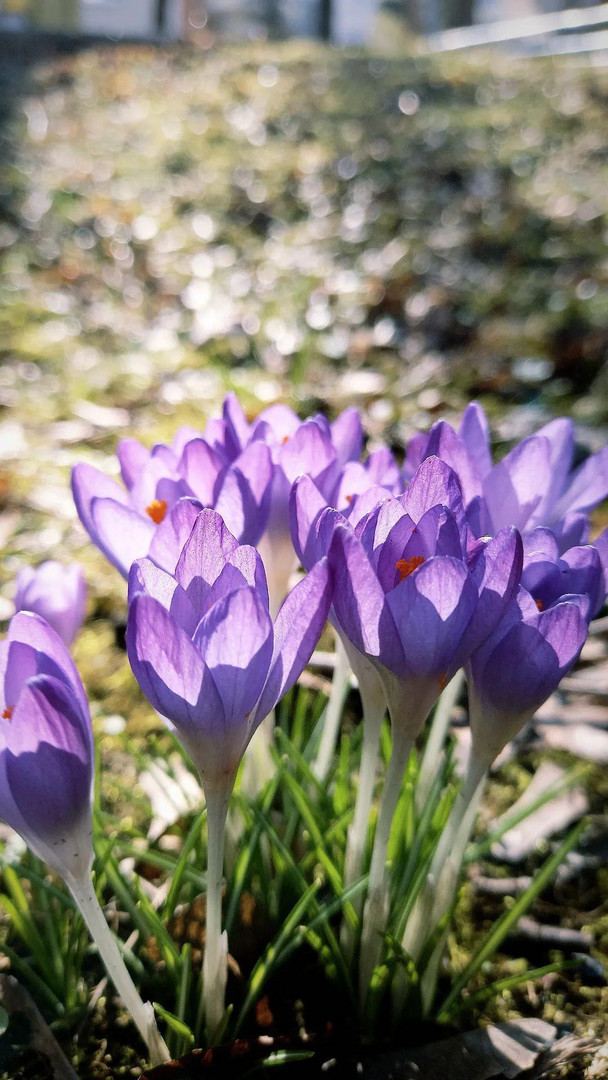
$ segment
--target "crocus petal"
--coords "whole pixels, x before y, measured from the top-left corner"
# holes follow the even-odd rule
[[[297,555],[304,568],[309,570],[326,552],[319,547],[317,529],[320,516],[327,507],[327,502],[310,477],[304,475],[297,478],[291,488],[289,509],[291,537]]]
[[[593,543],[594,548],[595,547],[599,554],[604,576],[604,586],[607,593],[608,593],[608,529],[607,527]]]
[[[536,433],[537,437],[545,438],[549,442],[551,470],[548,487],[539,507],[532,517],[530,524],[540,524],[553,519],[553,507],[558,500],[566,485],[574,452],[574,426],[571,420],[564,418],[558,418],[543,427]]]
[[[305,472],[315,479],[319,488],[331,467],[336,465],[336,452],[329,439],[314,422],[305,421],[291,437],[278,449],[277,464],[291,485],[298,476]]]
[[[195,611],[205,611],[206,598],[209,588],[219,575],[228,558],[237,550],[238,542],[228,529],[219,513],[211,509],[204,509],[199,513],[176,566],[175,577],[188,596]]]
[[[426,450],[428,457],[433,455],[444,461],[455,471],[460,484],[465,505],[473,499],[481,495],[481,477],[464,443],[449,424],[443,421],[438,421],[431,429]]]
[[[608,495],[608,446],[590,456],[574,474],[568,487],[556,505],[554,511],[554,519],[558,519],[567,514],[578,512],[586,512],[604,500]]]
[[[223,406],[223,419],[225,427],[225,447],[229,460],[234,460],[242,451],[248,443],[250,436],[250,426],[238,399],[233,392],[226,396]]]
[[[143,593],[157,600],[171,615],[175,623],[191,637],[196,627],[198,618],[185,592],[173,576],[160,568],[150,558],[144,558],[132,563],[128,581],[128,600],[130,604],[136,594]]]
[[[461,560],[448,557],[434,557],[421,565],[394,589],[387,594],[387,599],[402,646],[408,672],[417,677],[431,677],[438,679],[437,694],[448,677],[464,662],[462,645],[463,637],[477,605],[478,593],[474,581]]]
[[[180,470],[193,495],[204,505],[213,506],[216,484],[220,475],[227,463],[205,440],[199,438],[189,441],[186,445],[182,454],[179,465]]]
[[[194,641],[203,656],[222,701],[227,723],[245,731],[250,727],[249,716],[260,695],[267,677],[273,649],[273,630],[271,620],[267,610],[254,589],[242,588],[225,597],[213,606],[201,621],[194,635]]]
[[[601,607],[606,596],[602,565],[599,551],[590,545],[573,548],[565,552],[561,560],[562,580],[561,594],[568,593],[586,595],[589,599],[589,609],[590,617],[596,616]]]
[[[27,612],[19,612],[11,620],[5,640],[0,643],[0,669],[5,685],[11,681],[5,704],[14,705],[23,682],[32,675],[45,674],[60,679],[71,687],[85,715],[88,715],[88,703],[80,677],[70,654],[63,640],[40,616]],[[19,654],[22,659],[22,670],[18,659]]]
[[[159,567],[171,574],[175,573],[176,566],[183,549],[191,533],[197,518],[202,508],[198,501],[188,498],[181,498],[171,508],[154,532],[150,545],[148,555]]]
[[[264,443],[254,442],[247,448],[221,478],[219,490],[216,495],[215,506],[231,530],[241,543],[256,544],[261,537],[267,524],[271,498],[272,463],[269,449]]]
[[[521,575],[523,562],[523,548],[521,536],[515,528],[506,528],[487,543],[479,553],[471,570],[471,574],[477,586],[479,598],[474,617],[469,626],[464,643],[465,652],[469,653],[476,649],[494,631],[516,595]]]
[[[334,609],[342,630],[360,652],[377,659],[391,670],[398,671],[403,667],[404,657],[393,619],[386,603],[384,593],[360,541],[348,526],[338,525],[334,531],[329,550],[329,560],[334,580]]]
[[[485,661],[482,672],[477,675],[476,681],[482,700],[507,717],[518,715],[527,718],[549,697],[578,656],[587,635],[587,628],[584,618],[576,605],[567,602],[559,604],[537,615],[536,619],[513,626]]]
[[[274,443],[281,443],[284,439],[289,438],[298,430],[302,422],[292,409],[283,404],[279,403],[268,407],[259,414],[252,426],[253,432],[257,433],[261,427]]]
[[[90,818],[92,775],[92,743],[88,714],[83,716],[74,697],[63,682],[48,676],[38,676],[30,681],[21,694],[10,723],[5,729],[6,774],[12,797],[30,832],[49,845],[68,834],[83,816]]]
[[[36,570],[30,567],[23,568],[18,575],[14,609],[32,611],[39,615],[54,628],[68,646],[72,643],[85,618],[86,602],[86,585],[81,567],[77,564],[64,566],[53,560],[41,564]]]
[[[590,525],[588,515],[584,513],[567,514],[561,521],[552,523],[552,531],[556,539],[561,554],[572,547],[589,543]]]
[[[360,414],[357,408],[351,407],[343,411],[331,425],[330,431],[331,435],[331,441],[337,453],[337,463],[342,465],[349,461],[359,460],[363,446],[363,431]]]
[[[491,520],[493,532],[497,532],[505,526],[512,525],[525,532],[534,512],[539,506],[549,485],[551,471],[549,442],[533,436],[522,441],[484,478],[483,493]]]
[[[122,438],[117,445],[116,452],[120,464],[122,480],[129,491],[135,483],[139,475],[146,465],[150,456],[150,451],[134,438]]]
[[[132,561],[147,554],[156,528],[155,523],[129,507],[108,498],[95,498],[90,506],[97,539],[97,545],[109,561],[127,578]]]
[[[350,505],[350,509],[346,515],[350,524],[357,530],[360,523],[365,518],[382,502],[391,496],[385,487],[374,485],[365,491],[354,497]]]
[[[459,434],[477,471],[477,475],[483,480],[484,476],[491,470],[492,462],[488,422],[484,410],[478,402],[472,402],[466,408],[463,414],[459,430]]]
[[[419,466],[406,491],[399,500],[403,508],[410,516],[417,523],[426,511],[435,505],[444,505],[451,511],[461,530],[466,531],[465,519],[461,488],[456,474],[447,464],[436,457],[428,457]]]
[[[176,624],[171,616],[158,601],[147,595],[137,593],[130,604],[126,640],[128,657],[136,679],[147,698],[160,714],[172,721],[178,728],[182,725],[189,730],[195,729],[199,720],[198,704],[206,672],[203,659],[186,632]]]
[[[97,531],[91,512],[91,504],[94,499],[103,498],[111,499],[120,504],[128,504],[128,495],[115,480],[93,467],[85,463],[80,463],[72,469],[71,482],[73,497],[80,520],[94,543],[97,544]]]
[[[312,570],[291,590],[283,603],[275,621],[273,653],[267,681],[255,711],[255,719],[258,724],[269,714],[283,694],[293,686],[309,659],[317,644],[327,618],[332,598],[332,585],[328,561],[324,557],[313,566]]]

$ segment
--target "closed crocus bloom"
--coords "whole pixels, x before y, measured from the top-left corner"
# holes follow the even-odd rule
[[[405,494],[398,499],[387,498],[354,528],[339,522],[333,529],[328,556],[334,575],[334,610],[343,632],[358,651],[367,656],[377,669],[387,700],[393,733],[393,745],[373,851],[362,937],[360,980],[363,996],[367,991],[381,948],[380,930],[386,913],[385,862],[391,823],[400,792],[404,767],[415,739],[432,705],[453,674],[496,626],[517,588],[522,562],[521,541],[516,531],[508,528],[488,542],[475,542],[467,527],[459,482],[453,470],[436,458],[426,459],[418,469]],[[322,535],[330,510],[320,517],[317,532]]]
[[[587,621],[604,599],[604,580],[599,555],[593,547],[576,547],[560,556],[557,538],[548,530],[538,528],[525,538],[522,584],[495,629],[467,660],[466,673],[469,691],[469,713],[472,741],[466,771],[448,822],[433,857],[428,882],[419,897],[408,922],[403,947],[417,962],[430,930],[445,916],[452,902],[462,862],[491,763],[556,688],[576,660],[587,635]],[[426,1008],[432,1003],[439,949],[422,987]]]
[[[86,610],[86,584],[81,567],[76,562],[66,566],[54,561],[47,561],[35,569],[25,566],[18,574],[16,584],[15,611],[29,611],[40,615],[60,636],[69,647],[84,622]]]
[[[20,833],[35,853],[66,879],[89,873],[92,861],[91,818],[93,767],[93,742],[88,707],[83,688],[66,646],[57,633],[38,615],[22,612],[12,618],[6,638],[0,645],[1,742],[0,761],[0,816]]]
[[[94,745],[86,694],[66,646],[52,627],[36,614],[21,611],[12,618],[6,638],[0,645],[0,817],[21,835],[33,852],[64,879],[78,905],[110,975],[149,1050],[152,1062],[165,1061],[169,1055],[156,1027],[152,1005],[143,1004],[131,980],[96,897],[90,878],[93,857],[92,836],[92,804],[94,765]]]
[[[286,691],[294,684],[317,643],[331,603],[330,573],[325,559],[287,595],[274,623],[270,615],[266,577],[259,553],[252,547],[239,545],[215,510],[201,510],[172,577],[147,558],[134,563],[130,574],[127,648],[131,666],[144,693],[183,743],[199,771],[206,795],[208,832],[207,933],[204,967],[205,1011],[210,1032],[216,1029],[222,1018],[226,975],[226,948],[221,932],[221,890],[225,820],[236,771],[253,733]]]

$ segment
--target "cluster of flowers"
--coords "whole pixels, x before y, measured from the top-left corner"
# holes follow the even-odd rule
[[[365,727],[360,783],[346,862],[346,885],[360,877],[376,767],[380,722],[388,708],[393,737],[358,940],[342,939],[351,956],[358,950],[362,1002],[382,952],[388,898],[386,867],[388,837],[409,753],[435,700],[461,667],[468,681],[472,750],[461,794],[435,856],[428,894],[410,920],[403,945],[416,960],[430,926],[444,914],[470,819],[491,762],[554,689],[581,652],[590,621],[604,602],[608,561],[608,534],[589,544],[589,512],[608,495],[608,447],[573,471],[574,433],[570,421],[556,419],[493,465],[486,418],[477,403],[466,408],[458,431],[443,421],[410,442],[401,467],[387,448],[373,449],[362,462],[363,434],[359,412],[347,409],[332,425],[321,415],[302,422],[289,408],[275,404],[250,424],[234,395],[227,397],[221,419],[211,420],[203,433],[182,427],[171,444],[146,449],[133,438],[118,443],[122,485],[85,463],[73,470],[73,492],[80,519],[97,546],[128,580],[127,650],[132,669],[144,693],[183,744],[200,773],[208,809],[207,929],[204,973],[206,1024],[212,1033],[223,1018],[227,945],[221,930],[221,886],[225,819],[238,766],[254,733],[301,674],[329,617],[360,685]],[[19,590],[18,607],[41,614],[16,614],[0,650],[2,700],[0,813],[68,883],[80,903],[90,890],[92,742],[87,700],[61,635],[70,641],[82,607],[82,582],[47,570],[46,590],[30,574]],[[137,1023],[157,1058],[164,1054],[148,1013]],[[300,563],[307,573],[290,589],[290,579]]]

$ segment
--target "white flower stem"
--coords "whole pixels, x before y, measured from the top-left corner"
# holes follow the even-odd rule
[[[222,893],[224,842],[227,813],[232,789],[232,779],[228,783],[216,786],[204,783],[207,809],[207,825],[208,845],[207,850],[206,927],[203,966],[203,1008],[208,1039],[212,1041],[221,1023],[225,1009],[225,994],[227,978],[227,944],[226,933],[222,934]]]
[[[409,730],[393,726],[392,752],[386,776],[379,817],[377,825],[370,867],[367,896],[363,916],[359,968],[359,987],[361,1007],[364,1007],[373,972],[380,959],[382,950],[382,933],[385,928],[389,902],[386,860],[391,827],[401,791],[404,772],[413,743]]]
[[[417,963],[431,934],[450,909],[455,893],[467,844],[472,830],[483,791],[488,767],[487,762],[472,754],[460,789],[454,801],[450,816],[436,848],[426,880],[419,893],[409,918],[402,941],[403,950]],[[430,992],[434,990],[443,944],[436,949],[428,966],[428,975],[423,982],[423,998],[428,999]],[[397,1016],[403,1007],[407,993],[407,985],[403,977],[395,981],[394,998],[395,1012]]]
[[[451,714],[461,692],[464,681],[464,672],[461,668],[454,676],[442,692],[438,700],[431,723],[416,783],[416,804],[419,811],[424,805],[429,794],[434,779],[437,773],[444,747]]]
[[[380,732],[386,707],[384,700],[371,702],[366,709],[364,701],[362,750],[358,786],[354,816],[348,832],[344,871],[344,889],[350,888],[361,876],[367,837],[367,833],[374,792],[374,787],[379,755]],[[344,918],[341,929],[341,945],[348,964],[352,961],[356,945],[356,929]],[[359,894],[351,903],[360,919],[363,906],[363,895]]]
[[[335,752],[339,733],[341,716],[348,687],[350,666],[348,658],[340,637],[336,635],[336,663],[334,669],[331,690],[325,714],[322,734],[315,762],[313,767],[314,775],[322,782],[327,778]]]
[[[153,1065],[160,1064],[170,1059],[169,1051],[157,1028],[152,1003],[142,1001],[128,972],[115,939],[109,927],[96,895],[90,876],[80,878],[66,877],[66,881],[85,922],[110,978],[113,983],[147,1047],[150,1061]]]

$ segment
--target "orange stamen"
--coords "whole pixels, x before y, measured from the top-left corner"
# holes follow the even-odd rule
[[[167,504],[165,500],[158,500],[154,499],[146,508],[146,512],[155,524],[159,524],[164,520],[167,509]]]
[[[442,672],[438,677],[438,684],[441,691],[443,691],[447,684],[447,672]]]
[[[282,438],[281,443],[282,445],[286,444],[289,439],[289,437],[290,436],[286,435]]]
[[[544,610],[544,606],[543,602],[539,599],[535,599],[535,603],[540,613]]]
[[[396,562],[395,566],[400,575],[400,583],[404,580],[422,564],[426,561],[423,556],[414,556],[407,559],[401,559]]]
[[[12,717],[13,711],[13,707],[11,706],[7,706],[4,710],[2,716],[5,719],[11,719]]]
[[[352,502],[353,496],[352,494],[346,494],[345,497],[345,501],[349,504]]]

